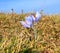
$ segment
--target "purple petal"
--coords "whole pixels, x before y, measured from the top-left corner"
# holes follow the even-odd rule
[[[26,24],[32,25],[33,20],[32,17],[33,16],[29,16],[25,18],[25,21],[28,23]]]
[[[26,21],[32,22],[32,18],[33,17],[29,16],[25,18],[25,22]]]
[[[35,20],[36,22],[40,19],[41,15],[38,11],[36,14],[36,19]]]
[[[24,21],[20,21],[21,25],[26,28],[30,28],[31,26]]]

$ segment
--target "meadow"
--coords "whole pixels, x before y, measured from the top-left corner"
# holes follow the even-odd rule
[[[29,15],[29,13],[18,14],[14,13],[13,14],[11,13],[5,14],[7,13],[0,13],[0,53],[60,53],[60,14],[59,14],[45,15],[47,14],[42,15],[40,19],[36,25],[34,26],[37,32],[37,38],[35,43],[34,38],[34,32],[32,28],[23,28],[20,23],[19,21],[24,20],[24,17]]]

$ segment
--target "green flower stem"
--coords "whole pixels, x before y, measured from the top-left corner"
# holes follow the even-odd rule
[[[36,45],[37,35],[37,31],[35,27],[33,25],[32,28],[34,31],[34,35],[35,47],[36,49]]]
[[[35,27],[33,27],[34,33],[35,41],[37,38],[37,31]]]

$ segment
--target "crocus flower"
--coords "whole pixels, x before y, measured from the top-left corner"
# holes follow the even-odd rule
[[[33,20],[31,16],[27,16],[29,17],[25,17],[25,21],[20,21],[21,25],[26,28],[28,28],[32,27],[33,21],[32,23]]]
[[[23,27],[28,28],[32,27],[33,23],[38,21],[39,20],[41,16],[39,12],[37,12],[34,18],[34,15],[31,15],[27,17],[25,17],[25,21],[20,21],[21,25],[23,25]]]

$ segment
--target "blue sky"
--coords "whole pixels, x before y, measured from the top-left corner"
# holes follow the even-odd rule
[[[35,11],[44,10],[45,13],[60,13],[60,0],[0,0],[0,11],[6,12],[10,12],[12,8],[13,8],[16,13],[20,13],[21,12],[21,8],[22,10],[23,8],[24,12],[29,12],[34,10]]]

